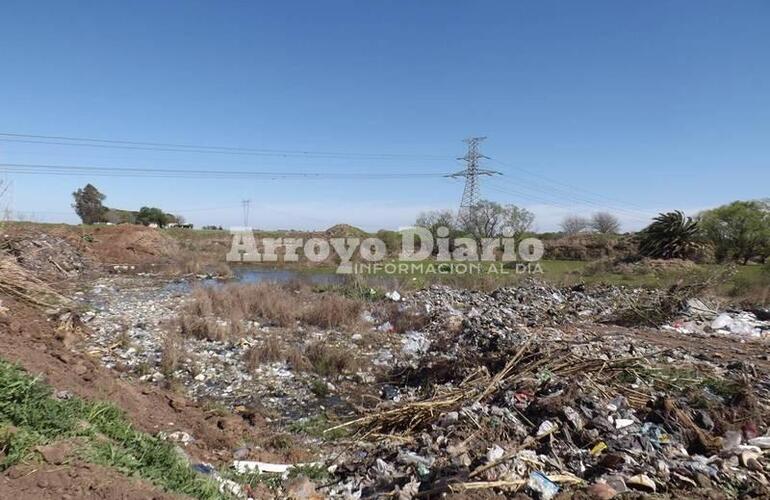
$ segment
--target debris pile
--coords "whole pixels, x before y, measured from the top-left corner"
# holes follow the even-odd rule
[[[672,495],[704,489],[720,489],[760,495],[770,494],[764,454],[770,443],[767,426],[770,379],[747,365],[730,371],[711,363],[698,361],[683,351],[665,352],[640,344],[631,355],[625,343],[595,338],[587,332],[570,337],[550,329],[529,333],[515,351],[501,350],[476,369],[458,367],[458,377],[440,384],[428,384],[397,403],[388,402],[336,427],[355,429],[359,447],[337,459],[337,474],[343,477],[339,491],[360,489],[363,497],[387,494],[404,498],[483,489],[526,491],[539,498],[550,498],[564,488],[590,489],[597,497],[606,498],[631,490]]]
[[[608,287],[593,294],[579,288],[564,290],[543,286],[501,289],[490,294],[435,286],[406,298],[432,311],[431,346],[415,368],[395,368],[379,405],[328,430],[354,430],[355,447],[344,452],[333,462],[340,482],[330,489],[333,495],[392,496],[402,498],[429,497],[487,489],[499,492],[525,492],[536,498],[550,499],[561,491],[583,491],[596,498],[609,498],[625,492],[656,493],[669,496],[697,495],[711,489],[756,496],[770,495],[768,469],[770,375],[751,363],[701,358],[682,348],[663,348],[626,334],[616,335],[597,322],[615,321],[627,305],[669,300],[670,294]]]
[[[332,477],[327,484],[313,486],[331,498],[435,497],[489,490],[496,493],[517,492],[544,499],[581,492],[600,499],[628,492],[697,497],[714,490],[732,495],[769,496],[770,369],[766,358],[708,356],[685,345],[658,343],[647,311],[659,307],[656,320],[692,322],[727,332],[751,312],[719,313],[700,301],[687,300],[682,290],[657,291],[607,287],[588,290],[581,287],[559,288],[534,284],[487,293],[436,286],[413,293],[389,293],[382,303],[388,315],[364,310],[359,331],[316,330],[300,324],[282,328],[253,323],[251,334],[234,342],[184,338],[187,348],[178,367],[168,374],[161,371],[163,323],[183,305],[189,285],[137,287],[138,277],[113,277],[99,282],[83,299],[96,308],[88,346],[108,366],[128,370],[155,384],[170,375],[197,399],[213,399],[231,407],[261,405],[281,415],[270,423],[294,433],[287,422],[303,422],[322,414],[327,438],[305,435]],[[282,361],[264,361],[247,370],[243,355],[249,347],[278,335],[283,341],[335,343],[347,353],[368,355],[367,371],[333,380],[291,369]],[[393,309],[426,315],[412,330],[395,328]],[[624,327],[632,316],[645,328]]]
[[[664,328],[686,334],[707,335],[711,333],[733,335],[758,338],[770,336],[770,318],[763,314],[762,308],[752,311],[729,310],[720,313],[714,308],[707,306],[702,300],[692,299],[688,301],[687,308],[682,317],[670,324],[662,326]]]
[[[38,232],[33,234],[16,237],[6,235],[0,247],[3,252],[15,258],[19,265],[40,278],[55,282],[67,278],[71,278],[94,268],[94,263],[68,241],[63,238],[42,232]]]

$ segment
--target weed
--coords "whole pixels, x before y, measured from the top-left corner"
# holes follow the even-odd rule
[[[313,417],[307,417],[296,421],[290,424],[287,429],[291,432],[300,434],[304,434],[308,436],[328,440],[334,440],[343,438],[348,435],[348,430],[344,428],[335,429],[326,433],[327,429],[335,426],[323,415],[318,415]]]
[[[259,365],[267,363],[273,363],[284,359],[281,347],[281,341],[274,335],[265,339],[263,343],[250,347],[245,354],[245,362],[249,371],[254,371]]]
[[[173,374],[180,366],[181,362],[186,355],[186,348],[184,341],[176,331],[170,330],[165,332],[161,346],[160,361],[160,369],[162,374],[169,379],[173,378]]]
[[[100,464],[116,468],[128,475],[141,477],[166,490],[203,499],[214,499],[225,498],[219,492],[216,484],[195,473],[177,453],[172,445],[134,429],[120,410],[110,404],[99,402],[89,402],[76,398],[56,400],[51,397],[51,389],[11,364],[0,360],[0,421],[4,422],[0,435],[0,443],[6,455],[0,466],[5,469],[28,458],[31,450],[36,445],[73,437],[82,437],[86,450],[86,456]]]
[[[303,315],[303,319],[308,323],[323,328],[328,328],[349,327],[357,323],[359,320],[362,308],[362,302],[334,294],[325,294],[308,308]]]
[[[311,368],[311,364],[305,356],[303,352],[300,348],[296,346],[292,346],[287,350],[286,355],[286,362],[293,370],[298,371],[307,371]]]
[[[324,398],[328,396],[329,392],[328,386],[324,381],[317,379],[313,379],[310,384],[310,389],[313,394],[320,398]]]
[[[357,368],[358,364],[355,358],[351,357],[350,353],[338,347],[329,345],[319,341],[309,345],[306,350],[305,354],[315,372],[322,376],[336,376],[346,372],[352,372]]]
[[[418,331],[424,328],[428,325],[430,318],[422,311],[400,305],[396,303],[384,303],[376,313],[378,319],[382,322],[390,322],[395,332],[402,333],[410,331]]]
[[[293,440],[290,434],[277,434],[270,439],[269,444],[275,449],[283,450],[290,449],[293,444]]]
[[[328,480],[329,474],[326,468],[322,465],[302,465],[300,466],[292,467],[288,472],[288,478],[290,479],[302,475],[313,481],[320,482],[318,483]]]

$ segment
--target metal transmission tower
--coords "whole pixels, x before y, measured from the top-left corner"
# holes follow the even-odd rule
[[[248,200],[242,200],[243,216],[243,225],[244,227],[248,227],[249,216],[249,212],[251,200],[247,199]]]
[[[480,194],[480,186],[479,177],[483,175],[487,176],[498,175],[503,175],[499,172],[480,168],[480,159],[484,158],[488,158],[479,152],[479,143],[487,138],[485,137],[472,137],[464,140],[468,145],[468,150],[465,156],[457,159],[466,161],[467,165],[466,169],[446,176],[454,178],[465,177],[466,181],[460,206],[459,214],[460,219],[464,219],[473,214],[479,200]]]

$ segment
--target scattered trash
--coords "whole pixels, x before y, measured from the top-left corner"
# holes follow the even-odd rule
[[[182,431],[176,431],[169,434],[162,431],[158,433],[158,437],[162,440],[174,441],[186,446],[193,442],[194,438],[186,432]]]
[[[263,473],[272,473],[283,474],[287,472],[292,468],[300,467],[318,466],[322,464],[316,463],[282,464],[270,463],[257,461],[235,460],[233,463],[233,467],[237,472],[242,473],[256,472]]]
[[[555,496],[559,491],[559,487],[544,474],[538,471],[530,473],[527,486],[538,494],[539,498],[543,500],[549,500]]]

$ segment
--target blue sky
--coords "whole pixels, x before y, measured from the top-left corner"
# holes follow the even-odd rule
[[[484,197],[532,209],[538,230],[553,230],[565,213],[589,214],[603,207],[620,215],[626,229],[638,228],[656,211],[678,208],[693,212],[733,200],[768,197],[770,133],[770,3],[763,1],[597,1],[575,2],[344,1],[304,2],[70,2],[4,1],[0,7],[0,132],[290,150],[403,154],[406,158],[372,161],[347,158],[267,157],[72,147],[0,141],[0,163],[16,163],[186,169],[237,169],[336,172],[452,172],[460,169],[465,136],[486,135],[483,152],[496,160],[485,165],[506,175],[482,183]],[[251,225],[266,228],[323,228],[341,221],[372,229],[410,224],[419,210],[457,207],[463,183],[447,179],[355,180],[196,180],[6,174],[12,184],[11,209],[30,219],[74,222],[70,192],[90,181],[107,195],[106,205],[125,208],[153,205],[182,212],[194,224],[239,224],[241,219],[240,199],[252,199]]]

